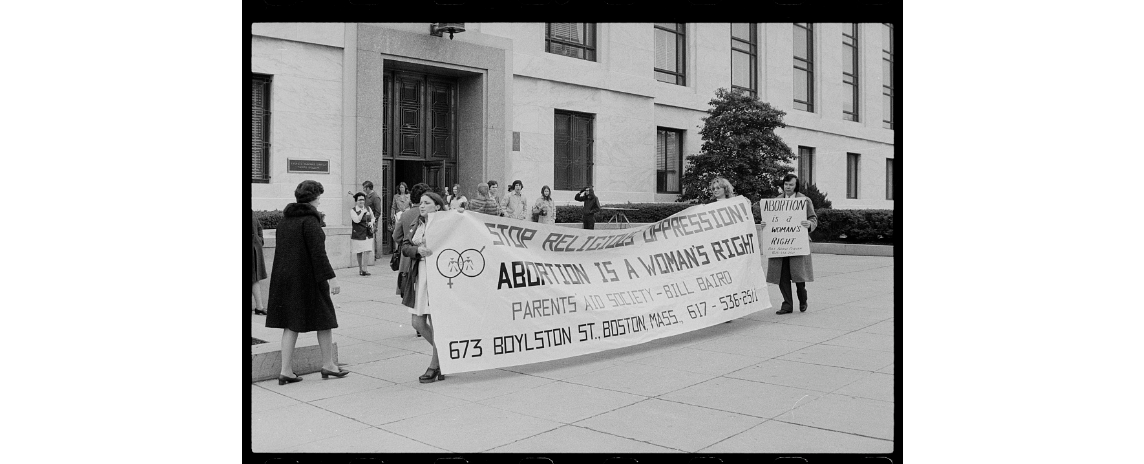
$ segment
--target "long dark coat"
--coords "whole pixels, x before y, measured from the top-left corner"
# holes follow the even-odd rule
[[[810,282],[814,281],[812,259],[810,254],[805,255],[785,257],[790,261],[791,282]],[[766,280],[769,283],[779,284],[783,258],[768,258],[768,266]],[[817,226],[817,217],[812,204],[808,201],[806,204],[806,211],[807,219],[811,224],[809,231],[813,231]],[[796,193],[794,198],[807,198],[802,193]],[[782,197],[782,193],[776,198]]]
[[[279,222],[276,234],[276,250],[273,263],[267,310],[266,327],[289,329],[296,332],[306,332],[338,328],[328,282],[335,274],[329,262],[325,249],[325,235],[321,225],[322,221],[316,208],[307,203],[290,203],[283,211],[283,219]]]
[[[267,274],[264,260],[263,247],[264,243],[263,230],[259,221],[252,215],[251,235],[252,245],[252,249],[255,257],[253,270],[250,283],[253,284],[268,277]]]

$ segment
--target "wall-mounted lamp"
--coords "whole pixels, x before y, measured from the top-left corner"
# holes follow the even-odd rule
[[[450,40],[453,39],[453,33],[460,33],[465,31],[464,23],[430,23],[430,34],[441,38],[443,33],[448,33]]]

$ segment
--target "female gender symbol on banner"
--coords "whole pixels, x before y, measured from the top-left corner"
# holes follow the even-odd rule
[[[468,277],[475,277],[481,274],[485,267],[485,261],[483,257],[484,246],[480,250],[472,249],[467,249],[461,252],[451,249],[447,249],[442,251],[438,254],[437,263],[438,270],[441,275],[449,279],[448,284],[452,289],[452,279],[462,274]]]

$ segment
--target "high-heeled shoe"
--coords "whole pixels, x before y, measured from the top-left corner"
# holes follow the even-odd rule
[[[279,375],[278,380],[278,385],[284,385],[288,383],[292,383],[299,382],[303,380],[300,376],[295,375],[294,377],[290,377]]]
[[[369,276],[372,274],[366,271],[359,271],[360,276]]]
[[[334,372],[323,368],[321,371],[321,375],[323,379],[328,379],[329,376],[331,376],[339,378],[343,377],[351,372],[347,370],[341,370],[340,367],[338,372]]]
[[[262,309],[256,309],[258,308],[254,309],[254,314],[256,315],[260,315],[264,316],[268,314],[267,313],[266,310]]]
[[[419,383],[431,383],[440,380],[444,380],[445,376],[441,372],[440,367],[435,368],[428,368],[425,374],[419,377]]]

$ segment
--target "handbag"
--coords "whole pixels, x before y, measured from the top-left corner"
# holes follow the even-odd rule
[[[390,261],[391,270],[398,271],[400,266],[400,257],[399,253],[395,251],[391,256],[391,263]]]

